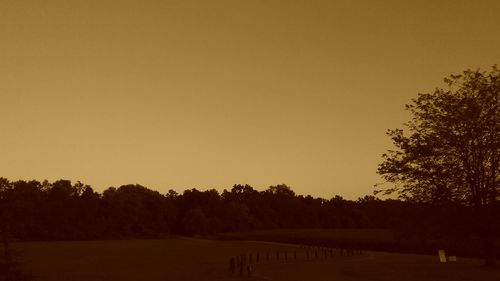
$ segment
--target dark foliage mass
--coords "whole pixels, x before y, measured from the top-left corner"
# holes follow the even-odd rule
[[[67,180],[61,180],[51,183],[47,181],[18,181],[12,182],[0,177],[0,227],[2,236],[18,240],[65,240],[110,239],[149,237],[165,237],[173,234],[190,235],[207,235],[224,232],[239,232],[255,230],[286,228],[386,228],[397,229],[401,237],[409,241],[439,239],[445,235],[446,241],[450,242],[467,237],[467,229],[461,229],[467,219],[467,211],[458,205],[450,212],[450,206],[443,208],[428,204],[389,199],[381,200],[372,196],[366,196],[355,201],[346,200],[338,196],[328,199],[317,198],[295,194],[290,187],[283,185],[272,186],[263,191],[258,191],[248,185],[234,185],[231,190],[225,190],[221,193],[213,189],[204,191],[189,189],[180,194],[172,190],[164,195],[140,185],[124,185],[117,188],[112,187],[99,194],[89,186],[78,182],[73,184]],[[461,233],[459,237],[453,233]]]
[[[379,166],[378,172],[391,184],[390,188],[383,190],[386,194],[396,192],[408,200],[431,203],[435,205],[456,205],[467,206],[469,210],[462,224],[470,228],[474,233],[483,237],[486,264],[492,266],[496,264],[496,250],[500,228],[500,71],[495,64],[489,72],[478,70],[467,70],[458,75],[452,75],[444,80],[448,86],[447,90],[438,88],[432,93],[420,94],[406,106],[412,116],[411,120],[405,124],[405,129],[388,130],[388,134],[392,139],[395,148],[382,156],[384,160]],[[453,208],[448,209],[453,212]]]
[[[403,203],[395,200],[382,201],[370,196],[354,201],[345,200],[338,196],[329,200],[307,196],[297,195],[286,185],[272,186],[263,191],[258,191],[248,185],[236,185],[230,190],[225,190],[221,193],[213,189],[202,191],[193,188],[179,194],[172,190],[164,195],[140,185],[123,185],[118,188],[110,187],[101,194],[97,193],[89,186],[78,182],[73,184],[67,180],[60,180],[53,182],[25,181],[21,180],[13,182],[0,177],[0,212],[3,232],[8,232],[13,238],[21,240],[84,239],[141,237],[150,237],[174,234],[203,235],[221,232],[231,232],[278,228],[387,227],[397,224],[398,218],[389,214],[398,208],[403,208]]]

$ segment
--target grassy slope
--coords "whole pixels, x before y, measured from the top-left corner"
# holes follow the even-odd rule
[[[305,251],[315,250],[288,245],[260,242],[234,241],[217,241],[183,238],[177,238],[166,240],[130,240],[67,242],[40,242],[20,243],[15,246],[23,251],[25,260],[30,260],[28,264],[41,281],[60,281],[65,280],[77,281],[118,280],[122,281],[135,280],[147,281],[152,280],[236,280],[240,279],[228,273],[228,258],[246,252],[261,252],[261,261],[265,260],[263,253],[270,252],[272,261],[262,262],[256,267],[255,280],[336,280],[342,281],[369,280],[391,281],[396,280],[452,280],[456,281],[475,280],[500,280],[500,271],[488,271],[482,268],[477,260],[460,260],[455,264],[439,264],[436,257],[430,256],[377,253],[370,252],[362,256],[341,257],[337,254],[333,258],[313,260],[306,260]],[[289,251],[288,260],[284,261],[283,254],[278,262],[273,255],[278,251],[282,252]],[[293,251],[297,252],[298,260],[291,259]]]
[[[386,229],[276,229],[272,230],[265,230],[246,232],[220,234],[219,238],[236,239],[248,239],[271,240],[281,241],[290,240],[298,240],[302,239],[306,242],[323,241],[325,242],[346,241],[358,242],[369,241],[384,243],[388,243],[395,240],[397,237],[394,231]]]
[[[246,240],[267,241],[282,242],[298,244],[347,248],[359,248],[367,250],[379,250],[403,252],[407,251],[401,240],[394,231],[385,229],[276,229],[274,230],[265,230],[248,232],[234,233],[227,233],[218,235],[217,238],[223,240]],[[423,247],[419,250],[429,250]]]
[[[273,253],[291,248],[289,246],[255,242],[233,241],[219,241],[184,238],[175,238],[164,240],[121,240],[97,241],[45,242],[25,242],[16,244],[15,247],[21,251],[27,267],[31,268],[34,274],[38,276],[40,281],[95,281],[100,280],[115,281],[142,280],[140,281],[157,280],[231,280],[235,278],[229,274],[228,265],[229,258],[247,252],[268,251]]]
[[[464,245],[460,245],[460,247],[454,247],[453,241],[446,241],[443,237],[441,240],[421,235],[404,235],[396,231],[388,229],[276,229],[257,231],[219,234],[215,239],[228,240],[249,240],[266,241],[283,242],[308,245],[320,245],[329,247],[350,248],[355,249],[360,248],[366,250],[392,252],[422,254],[434,255],[438,249],[446,249],[453,252],[457,255],[472,257],[482,257],[482,253],[481,249],[482,245],[481,241],[469,241]]]

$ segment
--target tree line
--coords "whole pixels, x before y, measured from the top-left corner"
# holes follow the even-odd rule
[[[298,195],[288,186],[283,184],[272,186],[260,192],[249,185],[235,185],[229,190],[218,191],[214,189],[202,191],[194,188],[186,190],[181,194],[171,190],[164,194],[136,184],[123,185],[117,188],[111,187],[100,193],[93,190],[91,186],[79,182],[73,183],[68,180],[59,180],[54,182],[30,180],[11,181],[0,177],[0,217],[2,234],[18,240],[75,240],[156,237],[163,237],[171,235],[206,235],[224,232],[238,232],[267,229],[288,228],[385,228],[396,229],[406,233],[412,233],[447,229],[451,231],[466,220],[467,214],[457,204],[453,213],[448,212],[450,206],[443,208],[435,205],[390,199],[382,200],[373,196],[366,196],[357,200],[347,200],[339,196],[327,199]],[[464,214],[460,218],[460,224],[456,222],[457,211]]]

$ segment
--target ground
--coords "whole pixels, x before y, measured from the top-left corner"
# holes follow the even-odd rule
[[[229,259],[245,253],[253,253],[254,271],[251,278],[243,277],[248,280],[337,280],[341,281],[370,280],[390,281],[403,280],[451,280],[455,281],[478,280],[486,281],[493,280],[500,280],[500,271],[484,268],[479,260],[458,258],[458,262],[442,264],[438,262],[437,256],[398,254],[375,252],[368,252],[346,256],[344,251],[342,257],[339,251],[317,248],[274,243],[243,241],[220,241],[186,238],[174,238],[162,240],[123,240],[101,241],[51,242],[32,242],[18,243],[14,246],[20,250],[26,266],[42,281],[115,281],[140,280],[144,281],[169,280],[240,280],[239,272],[232,274],[229,269]],[[259,263],[256,265],[256,253],[259,253]],[[279,260],[275,259],[278,252]]]

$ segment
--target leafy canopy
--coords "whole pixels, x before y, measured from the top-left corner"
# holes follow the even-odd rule
[[[400,129],[388,130],[387,134],[391,137],[396,148],[383,155],[383,161],[378,168],[378,173],[388,182],[394,184],[393,187],[375,191],[387,194],[396,193],[403,199],[427,202],[453,202],[476,207],[488,205],[497,201],[499,196],[499,154],[500,126],[499,103],[500,75],[499,70],[495,64],[489,72],[467,70],[459,75],[453,75],[444,79],[448,89],[436,89],[433,93],[421,94],[405,107],[414,117],[405,124],[406,130]]]

